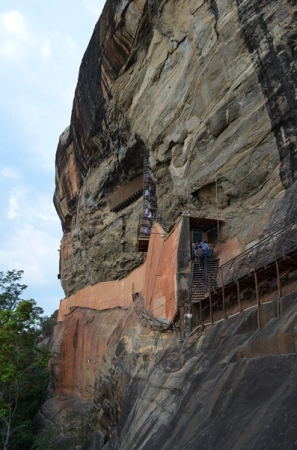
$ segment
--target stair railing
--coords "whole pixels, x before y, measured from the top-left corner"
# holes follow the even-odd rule
[[[286,255],[297,249],[297,223],[294,221],[269,235],[261,241],[252,247],[226,263],[219,268],[217,280],[220,287],[222,279],[225,285],[235,282],[241,278],[260,268],[262,268],[281,258],[285,258]]]

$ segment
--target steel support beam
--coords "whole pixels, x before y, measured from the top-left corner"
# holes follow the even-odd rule
[[[275,260],[276,269],[277,277],[278,292],[278,296],[277,313],[279,317],[282,313],[282,307],[281,303],[282,299],[282,281],[280,275],[279,266],[277,260]]]
[[[212,324],[214,323],[213,314],[212,303],[212,299],[210,291],[209,292],[209,299],[210,315],[211,322]]]
[[[240,289],[239,282],[237,279],[237,296],[239,308],[241,313],[243,312],[242,306],[240,298]]]
[[[257,275],[256,271],[254,269],[255,290],[256,290],[257,308],[257,318],[258,328],[261,328],[261,322],[260,305],[261,307],[259,292],[258,282]]]

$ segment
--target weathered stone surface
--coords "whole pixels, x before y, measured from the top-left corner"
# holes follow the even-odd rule
[[[138,381],[145,377],[150,363],[154,360],[156,354],[167,345],[167,342],[172,340],[172,334],[170,333],[163,335],[150,329],[151,328],[141,323],[133,310],[128,311],[112,334],[108,344],[108,348],[103,358],[101,367],[98,371],[95,385],[94,402],[98,409],[98,421],[100,429],[109,437],[117,424],[122,418],[124,403],[127,399],[129,406],[125,404],[125,411],[130,409],[140,393],[137,389]]]
[[[50,397],[41,410],[36,420],[40,428],[56,420],[61,420],[71,411],[80,411],[92,400],[96,408],[97,428],[85,442],[83,449],[125,450],[174,449],[193,450],[197,448],[205,449],[271,449],[294,448],[297,437],[295,423],[297,394],[295,382],[297,374],[297,302],[296,293],[284,299],[282,316],[272,319],[261,329],[257,329],[257,314],[255,309],[250,309],[206,328],[203,334],[196,333],[183,342],[172,330],[162,333],[152,330],[147,322],[139,319],[136,305],[132,305],[128,311],[113,310],[100,312],[79,308],[74,309],[56,329],[53,346],[55,356],[51,363],[52,375]],[[93,368],[90,374],[90,364]]]
[[[162,450],[231,449],[275,449],[294,448],[297,437],[297,432],[295,428],[297,395],[295,381],[297,373],[296,334],[296,304],[296,300],[281,318],[275,319],[258,332],[255,312],[248,311],[208,328],[201,336],[193,336],[184,344],[172,344],[156,355],[141,378],[135,377],[127,383],[128,389],[121,410],[119,423],[103,450],[148,450],[155,448]],[[123,359],[116,358],[116,350],[113,348],[113,358],[108,348],[109,356],[103,371],[108,373],[108,364],[111,368],[109,379],[109,388],[113,398],[118,389],[123,392],[124,377],[119,384],[115,375],[123,366]],[[125,357],[125,368],[136,372],[132,354],[127,353]],[[106,412],[101,407],[100,426]],[[97,390],[102,393],[102,385],[97,382]],[[99,380],[103,377],[99,370]]]
[[[119,187],[131,181],[143,171],[143,153],[149,152],[152,174],[157,187],[158,205],[166,223],[170,226],[185,208],[200,215],[224,218],[217,250],[222,261],[226,261],[263,236],[296,218],[296,141],[297,133],[296,20],[297,6],[295,0],[221,0],[108,0],[83,58],[76,90],[70,126],[61,136],[57,150],[55,204],[63,226],[60,264],[61,282],[67,296],[95,282],[121,278],[143,262],[143,255],[135,251],[137,223],[142,209],[141,199],[117,213],[110,212],[109,200]],[[57,326],[53,350],[51,396],[41,411],[41,420],[48,421],[60,411],[76,408],[88,401],[94,400],[98,414],[98,432],[84,445],[84,450],[90,450],[96,446],[105,450],[255,449],[260,450],[291,448],[296,447],[296,300],[280,318],[271,320],[258,331],[255,312],[250,310],[207,329],[200,337],[193,336],[183,344],[172,331],[162,336],[140,322],[133,309],[98,312],[79,308],[73,310],[62,324]]]
[[[122,277],[143,261],[143,255],[135,251],[137,222],[143,205],[140,199],[119,213],[111,213],[108,201],[117,188],[141,173],[143,152],[149,151],[153,175],[157,185],[158,205],[166,223],[170,225],[185,207],[188,190],[188,209],[202,215],[225,217],[226,223],[221,229],[221,240],[225,242],[236,237],[239,252],[251,241],[270,231],[277,213],[279,225],[297,216],[290,192],[295,189],[296,169],[296,39],[295,26],[296,6],[294,1],[238,1],[146,0],[138,1],[108,0],[82,61],[75,96],[70,127],[61,137],[57,151],[55,204],[63,225],[64,234],[61,247],[61,279],[66,296],[89,284]]]
[[[69,395],[87,399],[92,399],[94,394],[94,383],[96,374],[102,357],[106,350],[108,340],[113,330],[118,326],[118,322],[125,312],[119,308],[99,312],[92,309],[74,308],[71,313],[65,318],[63,323],[58,323],[55,328],[55,333],[51,347],[54,356],[51,360],[51,392],[58,396],[65,396]]]
[[[98,432],[94,432],[90,435],[85,444],[82,448],[82,450],[100,450],[103,448],[104,444],[105,437],[101,432],[97,431]]]
[[[141,378],[146,373],[148,366],[160,349],[164,348],[172,339],[171,332],[161,336],[160,332],[154,331],[148,326],[147,322],[139,319],[133,304],[127,311],[116,308],[105,311],[97,311],[84,308],[73,308],[72,312],[66,316],[63,322],[57,323],[51,345],[53,356],[50,361],[51,379],[49,390],[49,397],[38,413],[35,422],[36,429],[40,429],[49,425],[54,421],[63,421],[69,412],[78,411],[94,402],[98,411],[99,434],[91,435],[86,448],[93,448],[95,442],[104,442],[110,435],[120,418],[124,400],[132,387],[131,382]]]

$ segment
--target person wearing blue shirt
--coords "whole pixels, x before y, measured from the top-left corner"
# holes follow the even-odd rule
[[[208,241],[204,241],[202,245],[202,249],[204,254],[206,258],[209,258],[211,254],[211,250],[207,242]]]

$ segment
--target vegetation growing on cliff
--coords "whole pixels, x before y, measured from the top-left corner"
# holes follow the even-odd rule
[[[20,282],[24,272],[13,270],[6,273],[0,272],[0,406],[0,432],[2,439],[2,449],[7,450],[29,449],[33,443],[34,438],[32,425],[34,416],[45,398],[48,381],[47,363],[49,355],[49,351],[45,346],[36,344],[42,333],[43,327],[47,322],[47,318],[42,317],[43,311],[33,299],[25,300],[20,297],[27,286]]]
[[[81,449],[86,442],[88,438],[95,431],[96,417],[95,407],[90,403],[81,406],[79,409],[68,412],[65,416],[52,421],[51,425],[41,431],[36,437],[35,450],[66,450]],[[101,437],[100,432],[97,431],[98,436]]]

